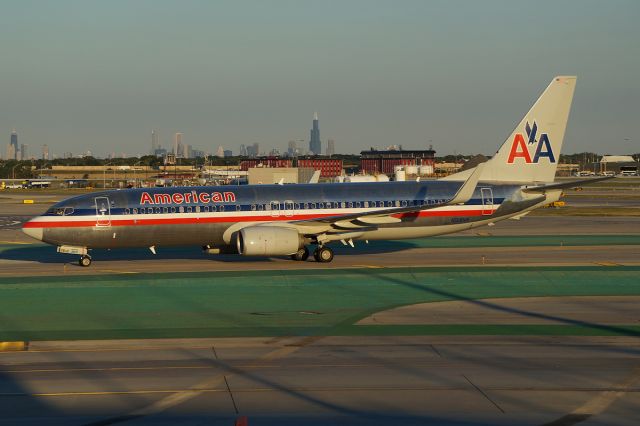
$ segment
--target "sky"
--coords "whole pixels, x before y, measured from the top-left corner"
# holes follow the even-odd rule
[[[184,132],[183,142],[213,154],[220,145],[237,153],[241,144],[260,143],[261,150],[286,149],[288,140],[299,140],[307,148],[313,112],[319,113],[321,140],[335,139],[337,153],[353,153],[400,143],[404,149],[424,149],[432,145],[438,154],[493,154],[555,75],[578,75],[577,89],[562,152],[567,153],[590,151],[605,154],[640,153],[640,138],[635,132],[640,114],[640,0],[576,1],[456,0],[432,1],[322,0],[137,1],[43,1],[17,0],[0,2],[0,151],[4,157],[13,127],[33,154],[46,143],[52,153],[93,151],[94,156],[147,154],[150,149],[152,129],[158,132],[162,146],[169,148],[174,132]]]

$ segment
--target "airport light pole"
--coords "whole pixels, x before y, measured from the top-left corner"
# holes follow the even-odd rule
[[[107,166],[111,165],[111,163],[108,163],[104,165],[103,172],[103,189],[106,189],[106,176]]]
[[[138,165],[142,165],[142,160],[141,160],[137,162],[133,165],[134,183],[134,188],[137,188],[138,186],[137,182],[136,167]]]
[[[12,167],[12,179],[15,179],[15,171],[16,167],[17,167],[21,164],[19,163],[18,163]]]

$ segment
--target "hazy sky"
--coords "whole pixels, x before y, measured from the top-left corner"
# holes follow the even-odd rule
[[[149,151],[152,128],[159,132],[162,145],[167,148],[174,132],[184,132],[184,142],[214,154],[219,144],[237,154],[240,144],[260,143],[262,149],[286,149],[287,141],[303,139],[307,148],[313,112],[319,112],[322,143],[333,137],[339,153],[352,153],[372,147],[402,144],[405,149],[421,149],[432,143],[439,155],[454,153],[493,153],[555,75],[576,74],[578,81],[563,153],[591,151],[620,154],[640,152],[640,138],[636,133],[640,113],[640,1],[426,1],[321,0],[199,1],[32,1],[0,2],[0,148],[4,156],[12,127],[35,154],[45,142],[53,153],[91,151],[100,157],[112,152],[134,155]]]

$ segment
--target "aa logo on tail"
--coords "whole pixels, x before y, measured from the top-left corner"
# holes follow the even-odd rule
[[[538,163],[541,157],[547,157],[550,163],[556,163],[554,154],[547,133],[541,133],[538,141],[536,140],[537,128],[537,124],[534,120],[532,127],[527,120],[525,127],[527,138],[526,143],[524,133],[516,133],[513,141],[508,159],[508,164],[513,164],[517,158],[522,158],[525,164]],[[532,157],[531,152],[535,146],[535,150]]]

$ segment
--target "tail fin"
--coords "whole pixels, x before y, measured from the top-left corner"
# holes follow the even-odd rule
[[[574,91],[576,82],[576,76],[556,76],[497,152],[487,163],[480,179],[484,181],[542,183],[553,182],[562,145]],[[447,180],[459,180],[465,178],[461,174],[449,176]]]

